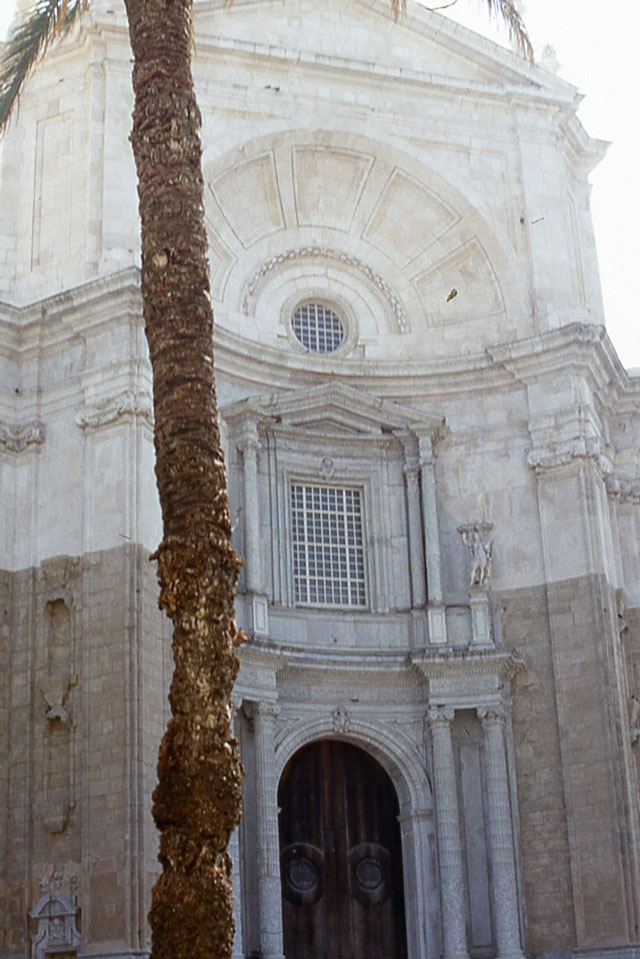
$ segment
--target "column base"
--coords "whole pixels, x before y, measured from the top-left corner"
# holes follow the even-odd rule
[[[427,609],[428,631],[429,645],[446,645],[447,641],[446,618],[446,609],[444,604],[430,604]],[[451,957],[451,959],[457,959],[457,957]]]
[[[472,645],[476,647],[490,647],[494,645],[493,640],[491,618],[491,610],[488,589],[482,586],[472,586],[469,590],[472,624]]]
[[[250,630],[255,635],[268,635],[268,606],[267,597],[258,593],[254,593],[250,595],[249,611],[250,617]]]

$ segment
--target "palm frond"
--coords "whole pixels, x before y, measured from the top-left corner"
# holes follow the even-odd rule
[[[34,0],[33,5],[12,28],[9,38],[0,59],[0,134],[5,130],[24,83],[29,73],[53,41],[65,35],[71,28],[80,14],[87,10],[90,0]]]
[[[525,25],[520,14],[512,0],[486,0],[490,15],[494,15],[506,25],[510,41],[516,49],[532,63],[534,59],[534,51]]]

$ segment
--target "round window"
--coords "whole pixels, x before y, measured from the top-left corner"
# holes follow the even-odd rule
[[[345,339],[345,327],[341,319],[336,312],[324,304],[316,302],[306,302],[299,305],[294,312],[291,321],[292,332],[301,345],[311,352],[324,354],[334,352],[339,349]]]

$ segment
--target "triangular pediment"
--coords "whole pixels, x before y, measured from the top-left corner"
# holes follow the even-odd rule
[[[439,414],[415,410],[340,383],[328,383],[314,388],[253,397],[231,405],[222,411],[223,418],[231,426],[249,421],[307,433],[344,437],[372,437],[411,431],[434,434],[443,432],[445,419]]]
[[[546,92],[570,101],[576,95],[575,87],[546,71],[532,66],[524,58],[439,14],[409,0],[406,13],[394,21],[390,3],[385,0],[320,0],[237,0],[231,5],[222,0],[200,0],[196,5],[196,38],[203,49],[208,39],[259,52],[263,44],[268,56],[287,57],[287,51],[296,51],[320,64],[330,65],[332,59],[344,69],[349,69],[349,61],[379,75],[387,71],[399,71],[409,80],[421,75],[431,83],[458,81],[464,84],[506,84],[534,92]]]

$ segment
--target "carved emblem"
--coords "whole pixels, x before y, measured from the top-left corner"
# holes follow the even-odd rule
[[[322,476],[326,479],[330,479],[334,476],[335,470],[335,466],[333,460],[329,457],[324,457],[321,461],[321,467],[320,467]]]
[[[332,715],[334,732],[339,733],[346,734],[348,731],[350,723],[350,716],[348,710],[342,705],[338,705],[333,711]]]

